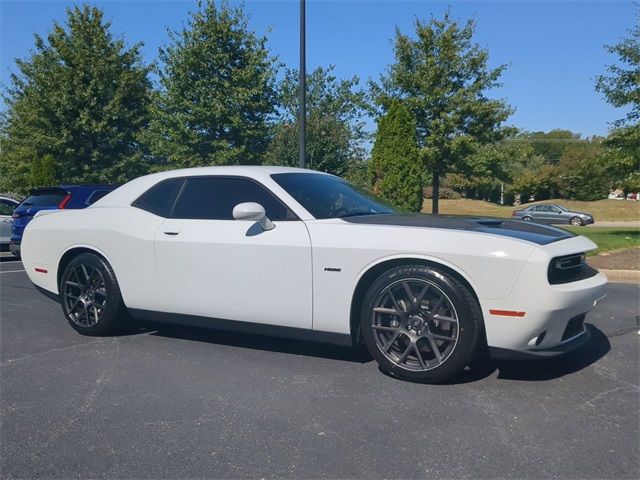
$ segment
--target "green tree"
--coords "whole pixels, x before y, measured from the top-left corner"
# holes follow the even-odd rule
[[[561,197],[579,200],[598,200],[606,197],[609,191],[609,178],[605,161],[604,151],[600,140],[594,140],[570,147],[566,149],[558,165],[558,181]]]
[[[373,185],[373,192],[402,210],[414,212],[419,212],[422,208],[422,163],[419,157],[415,136],[416,128],[415,123],[408,108],[398,101],[392,101],[387,113],[379,121],[369,169],[371,181]]]
[[[31,171],[31,182],[33,186],[45,186],[57,184],[57,176],[55,160],[51,154],[46,154],[42,159],[35,157],[32,162]]]
[[[346,175],[351,169],[360,167],[353,160],[364,156],[363,143],[367,138],[362,119],[367,108],[365,92],[358,88],[359,81],[357,77],[339,80],[333,74],[333,67],[325,68],[319,67],[308,75],[307,84],[306,167],[338,175]],[[299,97],[298,72],[294,70],[288,70],[279,86],[280,114],[274,137],[266,156],[265,163],[273,165],[297,166],[299,161],[298,139],[299,127],[298,119]]]
[[[427,23],[415,20],[416,38],[404,35],[397,29],[395,41],[395,63],[391,65],[387,75],[382,77],[379,85],[372,84],[372,90],[382,108],[387,110],[392,98],[401,98],[413,113],[417,127],[417,140],[422,159],[432,175],[433,189],[433,211],[437,213],[440,176],[448,172],[463,169],[466,161],[479,145],[498,141],[505,133],[499,126],[511,115],[511,110],[503,100],[490,99],[486,95],[487,91],[500,85],[498,80],[506,66],[502,65],[494,69],[488,67],[488,52],[472,42],[476,23],[470,20],[462,26],[447,13],[442,20],[433,18]]]
[[[555,129],[548,132],[536,131],[538,132],[522,132],[515,136],[511,141],[519,141],[529,144],[532,148],[534,154],[543,157],[548,163],[557,164],[567,148],[578,143],[582,142],[580,134],[575,133],[568,130],[560,129]]]
[[[599,75],[596,80],[596,90],[604,94],[607,101],[615,107],[629,107],[629,111],[626,116],[616,122],[615,126],[633,125],[637,127],[640,120],[640,8],[636,13],[636,25],[628,31],[629,36],[616,44],[604,47],[610,53],[618,56],[619,63],[607,66],[608,75]]]
[[[249,26],[249,20],[240,7],[232,8],[226,1],[218,5],[212,0],[198,2],[197,10],[191,14],[187,24],[180,32],[169,32],[170,44],[159,52],[163,67],[159,70],[161,89],[155,104],[153,118],[147,138],[161,168],[189,167],[207,165],[259,164],[270,140],[271,131],[270,120],[275,111],[276,96],[274,59],[270,57],[266,44],[266,37],[257,35]]]
[[[627,115],[614,123],[614,127],[605,143],[609,150],[606,156],[608,161],[608,172],[613,180],[626,189],[637,192],[640,176],[640,8],[636,14],[636,26],[628,32],[629,36],[622,40],[618,44],[605,47],[608,52],[618,56],[619,64],[607,66],[608,75],[597,76],[596,85],[596,90],[604,94],[607,101],[614,106],[620,108],[625,107],[629,108]]]
[[[149,68],[141,64],[140,43],[127,49],[124,40],[114,38],[110,32],[110,22],[104,21],[102,10],[85,5],[68,9],[65,25],[55,23],[46,39],[35,34],[35,48],[29,58],[16,60],[17,72],[11,75],[11,83],[4,95],[6,107],[2,120],[0,138],[0,164],[3,174],[0,178],[0,189],[14,189],[23,191],[30,185],[30,166],[32,158],[44,158],[48,153],[60,162],[59,180],[66,182],[121,182],[145,172],[144,151],[139,142],[139,134],[147,125],[151,86],[147,77]]]

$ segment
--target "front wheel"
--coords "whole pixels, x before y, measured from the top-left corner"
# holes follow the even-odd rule
[[[406,380],[433,383],[444,381],[456,375],[472,362],[481,343],[482,317],[478,304],[468,288],[451,275],[435,268],[421,265],[393,267],[376,279],[369,289],[365,297],[361,314],[361,327],[365,343],[369,351],[384,371]]]
[[[584,223],[581,218],[577,217],[573,217],[570,221],[570,224],[575,227],[583,226],[584,224]]]
[[[116,277],[110,265],[102,258],[94,254],[82,253],[72,259],[65,269],[60,281],[59,289],[63,312],[72,328],[84,335],[107,335],[119,332],[126,319],[126,312]]]

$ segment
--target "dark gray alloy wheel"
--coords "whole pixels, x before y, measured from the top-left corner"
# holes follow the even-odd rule
[[[528,222],[533,222],[533,218],[529,216],[524,216],[523,219],[523,221]]]
[[[88,335],[102,335],[116,333],[121,327],[126,317],[126,313],[116,278],[109,264],[104,259],[94,254],[84,253],[75,257],[66,267],[61,279],[59,289],[63,311],[70,325],[78,332]]]
[[[415,381],[434,382],[445,380],[455,375],[471,362],[477,350],[482,323],[481,314],[477,303],[467,288],[456,279],[446,273],[429,267],[416,265],[397,267],[385,273],[374,282],[367,295],[362,317],[363,336],[368,348],[383,370],[396,376]]]
[[[574,217],[570,219],[570,224],[575,227],[583,226],[583,220],[578,217]]]

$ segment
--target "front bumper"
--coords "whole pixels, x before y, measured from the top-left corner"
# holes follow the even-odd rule
[[[551,358],[565,354],[580,348],[588,342],[590,338],[590,333],[584,326],[582,332],[577,335],[562,342],[552,347],[542,348],[537,348],[523,351],[513,350],[497,347],[490,347],[490,357],[497,360],[533,360]]]
[[[509,296],[501,300],[480,300],[484,316],[488,346],[496,358],[540,358],[557,356],[579,347],[588,340],[588,332],[584,326],[584,317],[605,295],[606,277],[600,273],[584,279],[560,284],[549,284],[547,269],[552,258],[585,252],[596,246],[583,237],[575,237],[538,248],[531,254]]]

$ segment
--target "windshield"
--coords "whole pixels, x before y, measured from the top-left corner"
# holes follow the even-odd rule
[[[568,210],[568,209],[561,205],[554,205],[562,211],[567,212]]]
[[[342,218],[351,216],[396,213],[396,211],[391,207],[338,177],[314,173],[284,173],[282,174],[273,174],[272,178],[317,219]]]

